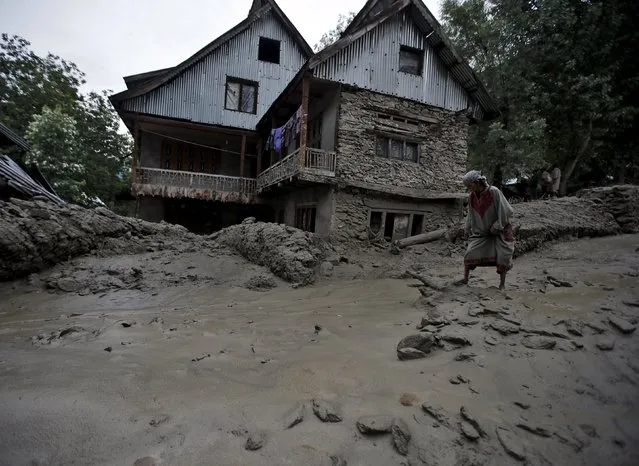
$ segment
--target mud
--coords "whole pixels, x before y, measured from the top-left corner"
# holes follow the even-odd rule
[[[0,285],[0,465],[67,464],[125,465],[142,464],[172,465],[193,464],[248,465],[278,464],[427,465],[515,464],[562,465],[637,464],[639,460],[639,407],[637,403],[639,333],[634,330],[639,316],[639,235],[626,235],[553,244],[517,259],[505,295],[494,288],[498,277],[492,269],[478,272],[467,287],[448,287],[459,271],[460,257],[453,248],[394,256],[387,252],[335,262],[332,278],[324,277],[312,287],[296,288],[276,278],[276,288],[254,291],[245,287],[254,277],[271,274],[268,267],[255,265],[223,246],[209,253],[165,250],[120,256],[79,258],[20,281]],[[396,265],[421,263],[442,289],[421,288],[415,279],[341,279],[382,269],[387,259]],[[397,342],[427,326],[437,345],[420,360],[398,360]],[[83,293],[49,286],[64,277],[80,281],[84,276],[117,277],[124,285]],[[356,422],[370,416],[396,420],[392,434],[363,435]],[[341,422],[324,422],[313,413],[314,404],[340,418]]]

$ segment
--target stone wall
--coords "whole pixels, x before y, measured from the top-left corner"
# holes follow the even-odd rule
[[[624,233],[639,233],[639,186],[635,185],[622,185],[618,186],[604,187],[585,190],[577,195],[582,198],[587,199],[602,205],[604,209],[612,215]]]
[[[404,187],[424,189],[441,192],[458,192],[462,188],[460,178],[465,172],[467,159],[467,146],[468,120],[464,115],[395,97],[380,94],[369,91],[344,87],[341,92],[341,98],[339,112],[337,150],[338,154],[337,175],[339,179],[347,184],[349,180]],[[424,119],[431,119],[439,122],[432,123],[420,121],[417,130],[406,133],[410,138],[418,140],[420,145],[420,157],[418,163],[392,160],[375,156],[376,138],[374,128],[380,124],[377,115],[385,109],[406,115],[416,115]]]
[[[295,216],[297,208],[303,206],[314,206],[316,209],[315,232],[320,238],[327,239],[329,236],[334,207],[333,190],[333,186],[323,185],[318,185],[297,189],[288,193],[281,195],[276,199],[267,201],[268,204],[277,212],[283,211],[283,223],[289,226],[295,226]]]
[[[334,213],[331,223],[330,240],[336,243],[347,243],[355,240],[364,241],[370,239],[369,233],[370,211],[376,211],[410,213],[424,216],[424,232],[437,230],[458,222],[463,215],[462,205],[459,201],[451,200],[409,200],[387,195],[377,194],[363,190],[350,188],[334,192]]]

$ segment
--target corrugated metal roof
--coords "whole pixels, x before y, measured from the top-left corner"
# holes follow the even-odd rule
[[[469,108],[475,118],[494,117],[499,113],[497,105],[469,65],[459,54],[443,32],[440,25],[421,0],[406,0],[386,1],[386,9],[378,13],[375,8],[382,0],[370,0],[358,14],[339,40],[319,53],[309,61],[309,68],[314,70],[316,76],[357,85],[374,90],[451,109]],[[399,44],[412,46],[425,50],[423,76],[397,78],[398,73],[387,57],[398,57]],[[394,28],[391,34],[384,40],[384,28]],[[412,23],[418,27],[411,28]]]
[[[21,148],[26,151],[30,151],[30,146],[25,139],[24,139],[8,127],[1,122],[0,123],[0,133],[15,144]]]

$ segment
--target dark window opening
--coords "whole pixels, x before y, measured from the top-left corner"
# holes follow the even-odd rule
[[[310,232],[315,233],[315,227],[316,207],[306,206],[304,207],[297,207],[295,215],[295,227],[301,230]]]
[[[280,63],[280,41],[267,38],[263,37],[260,37],[259,42],[258,56],[258,60],[271,63],[278,64]]]
[[[376,155],[380,157],[403,161],[418,162],[419,158],[419,145],[416,143],[382,136],[378,136],[376,146]]]
[[[227,78],[225,98],[225,109],[248,113],[256,114],[257,107],[258,84],[254,82],[244,81],[233,78]]]
[[[285,222],[285,211],[286,210],[282,209],[278,211],[277,218],[277,223],[282,224],[286,223]]]
[[[386,114],[382,113],[378,113],[377,118],[381,120],[385,120],[390,121],[396,123],[400,123],[415,126],[419,126],[419,122],[416,120],[404,117]]]
[[[413,217],[411,229],[411,236],[414,236],[422,233],[422,229],[424,217],[423,215],[413,215]]]
[[[395,214],[393,213],[387,213],[386,215],[386,219],[384,227],[384,238],[391,239],[392,239],[394,231],[394,226]]]
[[[380,233],[382,225],[382,219],[383,217],[382,212],[377,212],[376,210],[375,212],[371,212],[370,217],[369,227],[371,232],[373,235],[377,235]]]
[[[423,59],[424,52],[421,50],[405,46],[400,46],[399,61],[399,71],[410,74],[417,75],[422,75]]]

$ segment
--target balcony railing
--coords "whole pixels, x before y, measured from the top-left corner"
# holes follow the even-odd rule
[[[306,155],[303,167],[300,166],[299,155],[299,149],[290,154],[279,162],[271,166],[257,176],[257,187],[258,191],[281,182],[302,173],[306,173],[332,177],[335,176],[336,164],[336,156],[335,152],[330,152],[318,149],[307,148]]]
[[[144,185],[153,185],[209,191],[216,192],[230,192],[248,194],[253,194],[256,190],[256,179],[193,172],[163,169],[141,167],[136,169],[136,176],[134,183]]]

